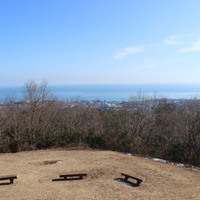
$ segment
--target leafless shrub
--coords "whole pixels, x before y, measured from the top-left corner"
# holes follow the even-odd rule
[[[177,103],[165,99],[153,98],[146,98],[140,95],[139,98],[133,98],[127,102],[123,102],[122,107],[110,110],[98,109],[81,100],[65,101],[58,101],[51,93],[46,82],[39,84],[32,81],[25,83],[24,97],[20,102],[11,97],[7,98],[4,105],[0,110],[0,152],[12,152],[44,148],[48,148],[54,146],[82,146],[86,145],[95,148],[108,149],[136,154],[162,158],[179,162],[200,165],[200,100],[196,99],[184,100]]]

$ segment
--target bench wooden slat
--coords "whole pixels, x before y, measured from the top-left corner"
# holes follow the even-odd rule
[[[11,175],[7,176],[0,176],[0,180],[4,180],[12,178],[10,179],[17,179],[17,176],[15,175]]]
[[[81,178],[82,180],[83,176],[87,176],[87,173],[67,173],[65,174],[60,174],[59,177],[64,177],[62,178],[67,179],[67,177],[76,177],[77,176]]]
[[[127,179],[130,178],[137,180],[137,184],[140,185],[140,184],[143,180],[135,177],[127,174],[125,173],[121,173],[121,175],[125,176],[125,180],[129,180]]]

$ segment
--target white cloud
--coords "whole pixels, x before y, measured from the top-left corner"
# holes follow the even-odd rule
[[[144,64],[140,65],[135,68],[134,67],[134,71],[141,71],[151,69],[157,68],[158,64],[158,62],[156,61],[145,61]]]
[[[167,37],[164,41],[164,44],[169,45],[177,45],[184,44],[184,42],[179,40],[182,36],[180,35],[175,35],[173,36],[172,36],[168,38]]]
[[[113,58],[117,60],[122,59],[127,56],[135,54],[139,52],[141,52],[145,49],[144,48],[143,46],[129,46],[123,49],[117,53],[116,54]]]
[[[193,46],[189,47],[180,49],[180,52],[189,52],[196,51],[200,51],[200,39],[198,40],[191,45]]]

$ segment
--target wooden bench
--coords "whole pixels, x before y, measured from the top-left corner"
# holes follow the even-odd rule
[[[59,177],[64,177],[62,178],[67,179],[69,177],[80,177],[78,178],[83,179],[83,176],[87,176],[87,173],[68,173],[66,174],[60,174]]]
[[[137,180],[137,185],[141,185],[140,184],[143,180],[129,175],[124,173],[121,173],[122,176],[125,176],[125,180],[127,181],[129,177],[130,178]]]
[[[16,180],[17,178],[17,176],[15,175],[7,175],[5,176],[0,176],[0,180],[10,180],[10,184],[13,184],[15,178]]]

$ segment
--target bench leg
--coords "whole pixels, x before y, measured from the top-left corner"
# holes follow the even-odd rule
[[[127,181],[128,180],[128,176],[125,176],[125,180]]]
[[[141,181],[139,180],[137,180],[137,185],[140,185]]]
[[[10,184],[13,184],[14,180],[15,179],[10,179]]]

